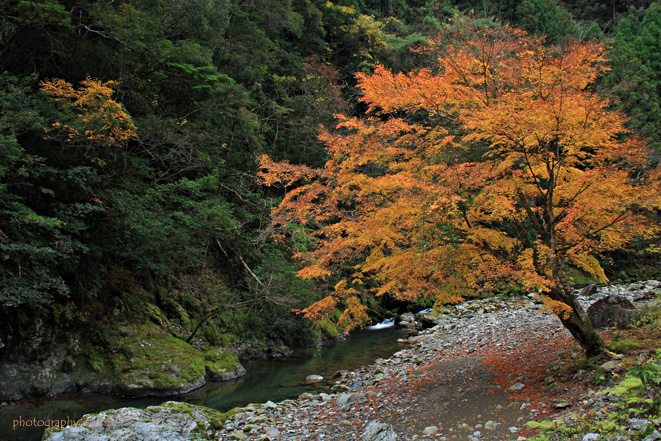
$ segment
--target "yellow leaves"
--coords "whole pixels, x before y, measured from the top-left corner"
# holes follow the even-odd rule
[[[118,83],[114,81],[109,81],[102,83],[98,80],[88,79],[81,82],[81,86],[77,89],[67,82],[61,79],[56,79],[44,81],[40,84],[41,90],[49,96],[54,102],[58,103],[63,113],[63,120],[53,123],[48,133],[50,137],[60,139],[67,143],[75,143],[86,148],[119,146],[123,146],[132,138],[136,136],[136,128],[130,116],[121,104],[111,98]]]
[[[338,320],[338,327],[344,327],[345,333],[357,326],[362,326],[370,322],[369,316],[367,315],[368,307],[362,304],[357,298],[352,296],[345,300],[346,308],[343,312]]]
[[[516,240],[507,236],[504,232],[492,229],[479,227],[472,228],[467,236],[466,240],[478,245],[483,248],[495,250],[503,250],[507,252],[511,252],[516,244]]]
[[[319,301],[314,303],[306,309],[296,312],[301,313],[308,319],[315,321],[328,320],[333,316],[337,317],[338,308],[343,307],[344,309],[337,320],[337,326],[347,332],[353,328],[367,324],[370,320],[367,314],[368,308],[358,298],[359,293],[353,288],[348,286],[348,282],[344,279],[337,283],[332,294]]]
[[[593,256],[586,254],[574,254],[569,256],[570,262],[579,268],[585,271],[589,274],[593,276],[600,283],[607,284],[608,280],[602,267],[597,259]]]
[[[328,296],[323,299],[314,303],[309,307],[305,309],[298,312],[303,314],[305,318],[313,320],[317,320],[323,317],[327,317],[330,311],[333,311],[339,303],[338,299],[333,296]]]
[[[378,64],[373,74],[369,75],[357,73],[358,86],[363,92],[361,100],[369,105],[369,111],[389,112],[399,109],[412,110],[421,109],[441,115],[446,115],[449,110],[461,100],[465,100],[465,97],[458,97],[457,93],[461,89],[447,79],[456,77],[451,69],[446,72],[447,77],[432,74],[430,69],[424,69],[408,74],[400,73],[394,74],[390,69]]]
[[[320,267],[319,265],[312,265],[314,266],[309,266],[302,269],[297,273],[297,276],[303,279],[314,279],[329,276],[333,273],[327,268]]]
[[[571,315],[573,311],[572,307],[562,302],[552,299],[546,295],[539,295],[543,303],[542,309],[552,313],[556,315],[563,320],[567,320]]]

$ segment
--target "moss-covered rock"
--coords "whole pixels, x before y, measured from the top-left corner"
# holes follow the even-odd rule
[[[133,324],[119,327],[119,335],[110,342],[115,353],[111,361],[114,384],[121,393],[133,396],[145,396],[150,395],[169,396],[184,393],[200,387],[206,382],[205,358],[202,353],[184,341],[174,337],[152,323],[140,325]]]
[[[246,371],[235,354],[228,350],[220,348],[215,348],[206,351],[204,354],[206,374],[209,381],[228,381],[239,377],[245,375]]]
[[[159,406],[151,406],[145,409],[125,408],[105,411],[97,414],[84,415],[75,425],[63,428],[51,428],[44,434],[43,441],[109,441],[119,439],[144,439],[178,441],[190,441],[213,440],[215,431],[220,428],[226,419],[227,415],[206,407],[176,402],[166,402]]]

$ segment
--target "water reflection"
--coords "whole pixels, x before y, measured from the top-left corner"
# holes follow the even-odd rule
[[[248,374],[240,379],[229,383],[211,383],[200,389],[175,399],[224,411],[253,402],[278,401],[296,397],[305,392],[318,392],[327,391],[331,382],[330,377],[339,370],[354,370],[363,365],[371,364],[375,359],[388,357],[403,346],[395,342],[405,332],[394,328],[385,328],[377,331],[366,330],[352,333],[346,342],[329,347],[302,350],[285,359],[277,360],[257,360],[244,363]],[[107,409],[131,406],[141,408],[167,401],[161,398],[133,399],[104,395],[77,394],[52,398],[29,400],[0,409],[0,441],[36,441],[41,439],[44,429],[40,427],[26,426],[27,420],[77,420],[85,414],[98,412]],[[325,382],[306,385],[305,378],[310,374],[324,375]]]

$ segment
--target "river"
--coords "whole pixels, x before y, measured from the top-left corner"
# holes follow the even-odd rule
[[[235,381],[226,383],[210,383],[194,392],[171,399],[209,407],[222,411],[254,402],[278,401],[296,397],[305,392],[327,392],[331,383],[330,377],[339,370],[353,370],[372,363],[378,358],[387,358],[404,346],[395,341],[405,335],[406,331],[382,326],[372,330],[367,329],[351,333],[345,342],[327,347],[313,348],[296,351],[292,356],[277,360],[255,360],[244,363],[247,375]],[[85,414],[98,412],[107,409],[132,406],[142,408],[167,401],[163,398],[141,399],[132,399],[107,395],[85,394],[73,394],[62,396],[27,400],[0,408],[0,441],[37,441],[41,439],[43,428],[13,427],[15,421],[67,419],[75,421]],[[316,384],[305,384],[305,377],[311,374],[323,375],[326,380]]]

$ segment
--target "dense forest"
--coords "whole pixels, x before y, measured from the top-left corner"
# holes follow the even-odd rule
[[[14,353],[37,317],[57,329],[84,329],[94,323],[90,338],[97,348],[107,346],[114,323],[160,317],[171,325],[169,332],[188,340],[194,336],[210,346],[226,345],[246,338],[267,339],[295,346],[335,335],[339,313],[313,323],[296,313],[324,297],[340,279],[313,282],[295,277],[300,268],[291,254],[306,251],[313,244],[292,225],[285,241],[274,240],[270,214],[286,194],[286,185],[266,187],[258,177],[261,155],[296,165],[321,168],[330,157],[319,137],[320,127],[334,127],[336,114],[357,115],[368,109],[358,90],[356,74],[372,74],[378,65],[399,73],[426,66],[429,53],[419,50],[438,34],[468,24],[485,29],[497,29],[509,24],[541,38],[548,45],[577,41],[607,44],[608,69],[589,86],[613,101],[612,107],[630,117],[626,127],[661,153],[661,3],[648,1],[528,0],[449,1],[415,0],[198,0],[168,1],[3,0],[0,21],[0,214],[0,352]],[[397,305],[388,296],[364,299],[372,316]],[[645,269],[647,243],[638,242],[625,259]],[[601,265],[620,278],[617,251]],[[429,307],[435,299],[423,297],[416,300]],[[514,284],[497,292],[519,292]]]

